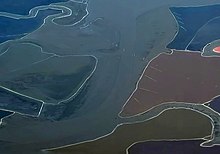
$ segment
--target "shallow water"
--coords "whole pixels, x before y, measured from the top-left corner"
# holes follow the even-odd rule
[[[193,38],[196,34],[199,29],[203,26],[210,20],[216,17],[220,16],[220,5],[208,5],[210,6],[194,7],[171,7],[170,9],[178,23],[179,27],[179,31],[176,37],[175,38],[167,47],[173,49],[183,50],[186,48],[188,48],[188,46]],[[198,49],[198,48],[199,47],[195,48]]]
[[[202,51],[203,47],[207,45],[207,44],[216,40],[220,38],[220,28],[219,30],[220,24],[220,17],[218,18],[217,18],[209,22],[198,31],[196,36],[191,43],[188,48],[188,50],[198,51]]]

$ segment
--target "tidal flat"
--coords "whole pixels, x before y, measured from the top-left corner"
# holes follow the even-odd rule
[[[41,100],[46,103],[55,104],[61,101],[66,99],[75,93],[76,93],[79,88],[84,82],[88,78],[95,68],[96,63],[96,59],[92,57],[88,56],[67,56],[63,57],[53,56],[48,59],[44,61],[44,60],[37,63],[34,63],[28,67],[21,69],[15,70],[5,74],[0,77],[1,78],[0,85],[12,90],[27,96]]]
[[[57,147],[93,139],[110,133],[119,124],[123,123],[128,120],[119,118],[118,114],[135,87],[140,75],[150,60],[162,52],[169,52],[166,46],[173,38],[178,29],[174,19],[169,11],[169,6],[193,6],[218,3],[218,0],[182,1],[173,0],[165,1],[159,0],[150,2],[144,1],[125,1],[95,0],[88,3],[88,10],[89,14],[82,23],[74,26],[60,26],[48,21],[52,18],[48,18],[43,26],[39,29],[16,41],[20,43],[29,41],[40,46],[44,51],[48,51],[60,55],[93,55],[97,57],[99,61],[96,70],[88,83],[88,89],[81,95],[80,104],[84,104],[78,110],[70,114],[65,120],[55,121],[42,118],[30,118],[17,114],[5,119],[6,125],[0,129],[0,138],[5,141],[4,146],[0,146],[1,152],[8,154],[17,152],[28,154],[32,153],[40,154],[42,149]],[[146,116],[139,116],[129,120],[133,122],[140,118],[146,119]],[[3,43],[0,48],[4,48],[9,43]],[[9,42],[13,44],[14,40]],[[162,108],[166,109],[167,105]],[[8,134],[14,134],[9,136]]]

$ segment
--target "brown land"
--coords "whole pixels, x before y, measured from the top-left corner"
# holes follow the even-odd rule
[[[144,73],[143,76],[138,84],[138,88],[137,89],[124,107],[121,116],[130,116],[147,111],[155,106],[159,105],[166,102],[179,102],[198,103],[202,104],[210,100],[215,96],[220,94],[220,59],[217,57],[203,57],[198,53],[186,52],[180,51],[176,52],[170,55],[166,54],[162,54],[160,55],[152,61],[150,63]]]
[[[132,124],[125,124],[117,128],[111,135],[101,138],[97,140],[83,143],[80,144],[54,150],[52,150],[48,153],[65,154],[125,154],[126,149],[135,142],[146,140],[161,139],[183,139],[202,138],[211,134],[212,127],[209,118],[199,113],[190,110],[182,109],[171,109],[165,111],[157,117],[145,122],[138,123]]]

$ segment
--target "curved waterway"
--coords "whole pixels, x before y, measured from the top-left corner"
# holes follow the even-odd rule
[[[6,12],[14,14],[27,15],[28,15],[30,10],[35,7],[39,6],[48,5],[53,3],[64,2],[69,1],[67,0],[19,0],[19,2],[16,0],[1,0],[0,5],[1,3],[0,8],[0,12]]]
[[[24,19],[16,19],[8,17],[2,16],[0,16],[0,43],[4,42],[5,41],[14,39],[22,37],[33,31],[39,27],[44,23],[44,20],[47,16],[59,13],[61,13],[61,11],[59,10],[47,9],[45,10],[40,10],[36,16],[36,17]]]

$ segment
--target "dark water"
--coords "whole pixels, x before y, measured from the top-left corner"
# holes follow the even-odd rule
[[[2,110],[0,110],[0,119],[10,115],[14,113],[12,112]]]
[[[41,113],[41,118],[44,118],[49,119],[54,121],[58,121],[61,120],[66,119],[77,112],[84,104],[84,102],[86,99],[86,97],[84,97],[88,91],[89,89],[89,87],[88,82],[82,89],[78,95],[71,100],[67,102],[61,103],[57,105],[55,105],[45,104]]]
[[[219,154],[220,152],[220,146],[216,146],[208,148],[201,147],[200,144],[204,141],[200,140],[193,140],[187,141],[187,140],[185,141],[152,141],[141,143],[136,144],[129,149],[129,154]]]
[[[220,38],[220,18],[217,18],[213,20],[207,23],[208,24],[204,26],[204,27],[199,30],[196,36],[191,43],[187,49],[195,51],[202,51],[203,47],[209,43],[216,40]]]
[[[13,111],[18,112],[25,114],[34,115],[36,116],[39,113],[42,103],[25,97],[21,96],[6,90],[2,88],[0,88],[0,109],[5,109]]]
[[[93,65],[83,67],[80,71],[67,75],[55,75],[51,78],[53,78],[53,81],[44,84],[44,87],[52,90],[49,92],[44,92],[49,95],[48,96],[57,100],[61,100],[67,96],[75,90],[76,91],[81,83],[84,81],[89,74],[90,73],[91,73],[94,67]],[[62,89],[62,91],[59,90]]]
[[[33,31],[39,27],[43,24],[45,18],[50,15],[54,14],[61,13],[61,11],[57,10],[48,9],[46,10],[39,11],[39,12],[35,18],[23,19],[15,19],[1,16],[0,19],[0,43],[1,43],[7,40],[16,39],[26,35],[26,33],[29,33]]]
[[[173,49],[184,50],[190,42],[195,35],[198,30],[205,24],[210,20],[216,17],[220,16],[220,5],[209,5],[211,6],[193,7],[174,7],[170,8],[175,17],[178,22],[179,26],[179,32],[175,38],[167,47]],[[185,28],[186,29],[181,28],[181,26]],[[195,42],[193,43],[198,43],[199,44],[199,42]],[[198,45],[201,46],[203,46],[202,45]]]
[[[212,100],[207,104],[205,105],[207,105],[214,110],[220,113],[220,96],[218,97],[217,97]]]
[[[29,14],[29,11],[33,8],[37,6],[48,5],[54,3],[61,2],[65,2],[69,0],[1,0],[0,3],[0,12],[6,12],[16,14],[25,15]]]
[[[60,120],[68,117],[72,115],[82,106],[84,101],[86,98],[87,97],[83,97],[87,92],[89,87],[88,82],[83,86],[83,87],[79,93],[72,99],[68,101],[60,103],[61,104],[55,105],[45,104],[41,113],[41,117],[48,119],[56,120]],[[75,81],[75,85],[73,85],[71,84],[72,89],[74,87],[76,87],[89,75],[94,67],[93,65],[85,67],[81,70],[81,71],[75,74],[74,75],[73,77]],[[70,81],[69,83],[71,83]]]

